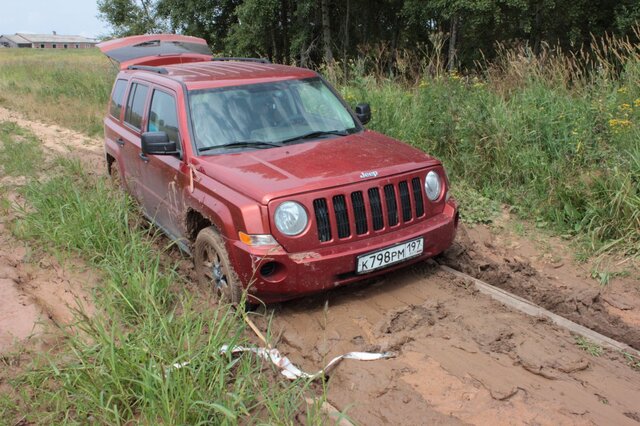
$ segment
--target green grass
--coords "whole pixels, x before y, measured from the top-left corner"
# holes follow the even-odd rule
[[[596,357],[600,357],[604,351],[602,347],[588,340],[581,336],[576,336],[575,339],[576,345],[581,349],[586,352],[590,355]]]
[[[100,134],[102,130],[102,120],[115,75],[117,71],[108,60],[96,49],[76,50],[0,49],[0,105],[27,114],[30,119],[40,119],[92,135]]]
[[[548,227],[563,235],[586,236],[591,251],[619,250],[631,254],[640,254],[640,57],[629,57],[620,78],[594,78],[570,85],[530,71],[516,83],[496,78],[485,80],[463,79],[457,76],[423,80],[419,87],[408,86],[392,81],[377,81],[371,78],[355,79],[340,89],[350,103],[368,102],[372,105],[373,117],[370,127],[405,141],[441,159],[447,168],[456,194],[460,195],[462,217],[474,222],[490,219],[495,208],[485,199],[507,204],[522,217],[536,223],[537,227]],[[476,197],[469,189],[483,197]]]
[[[624,357],[628,365],[634,369],[640,371],[640,357],[636,356],[624,351],[620,352]]]
[[[235,357],[218,353],[222,345],[250,345],[242,312],[225,307],[214,308],[197,296],[203,291],[195,289],[179,274],[175,261],[160,249],[153,231],[137,225],[140,217],[130,199],[105,179],[86,174],[77,160],[56,159],[48,170],[47,179],[30,179],[21,190],[26,204],[13,228],[17,236],[53,253],[69,253],[82,258],[102,274],[95,293],[96,314],[89,316],[79,310],[72,328],[65,329],[66,336],[52,353],[39,355],[26,370],[10,381],[16,394],[0,396],[0,409],[4,419],[42,424],[123,424],[129,422],[148,424],[219,424],[260,423],[291,424],[297,412],[305,412],[311,424],[322,421],[314,406],[307,409],[304,401],[307,385],[305,381],[289,382],[280,378],[272,366],[251,355]],[[1,126],[0,133],[3,137],[22,131],[10,126]],[[190,364],[180,369],[171,369],[172,364],[186,362]]]
[[[40,170],[41,164],[43,160],[43,155],[40,143],[31,133],[10,122],[0,122],[0,165],[3,174],[13,176],[25,176]]]

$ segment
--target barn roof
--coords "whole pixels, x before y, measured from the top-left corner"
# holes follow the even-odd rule
[[[9,40],[14,43],[19,44],[32,43],[32,42],[24,38],[18,34],[12,35],[8,35],[2,34],[4,35],[0,35],[2,37]]]
[[[92,44],[98,43],[94,40],[82,36],[76,35],[68,35],[46,34],[36,34],[18,33],[14,36],[8,36],[13,37],[17,36],[31,43],[94,43]]]

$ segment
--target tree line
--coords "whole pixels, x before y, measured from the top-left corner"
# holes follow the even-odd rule
[[[149,33],[174,32],[201,37],[207,40],[214,51],[233,56],[260,56],[281,63],[293,63],[307,67],[346,61],[366,55],[380,55],[391,65],[397,60],[398,52],[438,51],[446,61],[442,65],[450,70],[471,68],[480,59],[491,59],[496,53],[497,46],[526,46],[537,54],[545,45],[572,52],[590,44],[592,36],[601,36],[608,33],[638,38],[634,28],[640,17],[640,0],[345,0],[98,0],[99,17],[111,26],[113,37]]]

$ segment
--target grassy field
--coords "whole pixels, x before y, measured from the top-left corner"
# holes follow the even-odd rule
[[[542,58],[527,57],[525,52],[506,52],[497,63],[487,65],[484,73],[474,78],[449,75],[425,76],[415,84],[357,74],[338,86],[351,105],[361,101],[371,102],[373,110],[372,128],[399,138],[441,158],[449,170],[457,197],[461,201],[463,218],[469,222],[489,221],[502,202],[541,228],[551,228],[554,232],[580,242],[592,252],[613,250],[633,255],[640,252],[640,51],[634,46],[610,39],[612,45],[594,61],[598,72],[587,75],[582,72],[583,66],[595,67],[593,60],[562,56]],[[31,117],[51,121],[93,135],[100,133],[103,113],[115,72],[111,64],[98,51],[76,52],[48,52],[4,49],[0,53],[0,104],[24,112]],[[617,57],[613,65],[608,57]]]
[[[96,135],[102,132],[102,120],[115,75],[117,71],[107,58],[96,49],[84,50],[56,50],[0,49],[0,106],[24,112],[30,118],[48,121],[92,135]]]
[[[640,47],[611,37],[606,44],[594,43],[591,53],[582,52],[577,55],[552,55],[548,52],[537,58],[526,50],[505,51],[496,63],[487,64],[479,76],[462,77],[454,73],[421,78],[417,84],[408,84],[372,76],[354,77],[340,87],[348,102],[365,101],[371,103],[374,116],[371,127],[406,141],[442,159],[462,196],[462,217],[482,220],[490,209],[487,199],[507,204],[523,218],[534,221],[539,228],[546,228],[579,242],[591,252],[616,251],[632,255],[640,255]]]
[[[316,406],[307,407],[304,396],[312,396],[306,381],[290,382],[280,377],[270,365],[251,355],[237,357],[218,353],[222,345],[251,345],[243,318],[244,311],[227,308],[211,309],[189,282],[177,272],[176,260],[162,251],[153,230],[137,225],[141,217],[130,199],[106,179],[85,173],[80,161],[63,158],[48,159],[45,178],[32,175],[34,162],[44,157],[37,138],[12,123],[0,123],[0,158],[4,167],[0,175],[23,176],[28,172],[26,185],[16,188],[1,188],[20,192],[24,198],[24,207],[11,227],[15,235],[28,242],[36,250],[43,250],[63,258],[68,254],[82,258],[102,276],[95,295],[96,314],[89,316],[77,311],[74,329],[63,329],[66,335],[51,352],[38,355],[10,384],[16,391],[13,395],[0,395],[0,414],[10,424],[124,424],[131,422],[146,424],[225,424],[250,423],[291,424],[297,413],[302,413],[310,424],[320,424],[322,419]],[[190,364],[180,369],[172,369],[172,365],[185,362]],[[11,364],[3,357],[0,362],[8,368]]]

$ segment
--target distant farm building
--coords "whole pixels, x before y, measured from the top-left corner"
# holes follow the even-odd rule
[[[59,35],[54,32],[51,34],[37,34],[17,33],[13,35],[0,35],[0,46],[5,47],[16,48],[69,49],[82,49],[95,47],[97,41],[82,36],[70,35]]]

